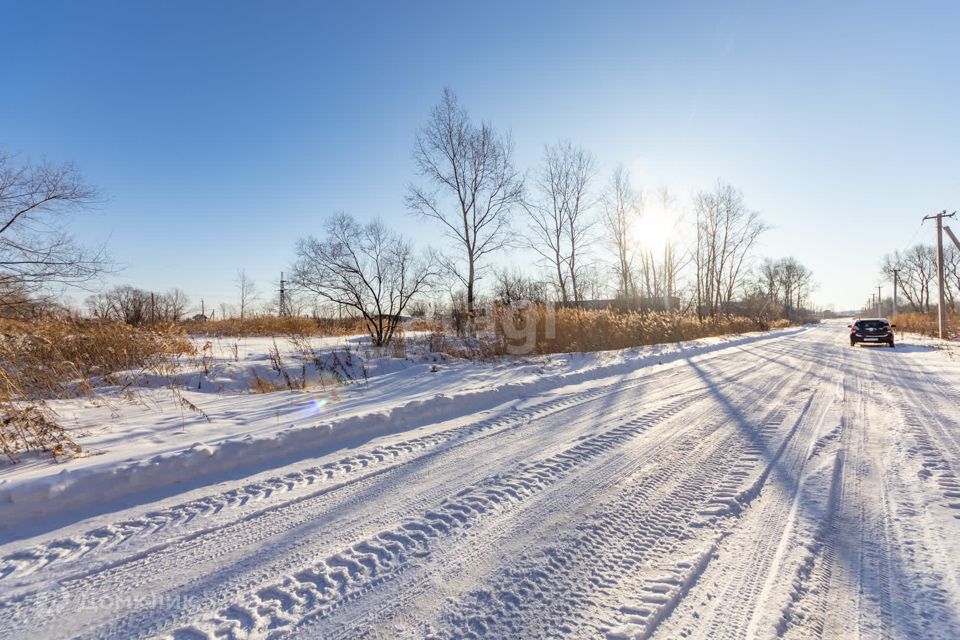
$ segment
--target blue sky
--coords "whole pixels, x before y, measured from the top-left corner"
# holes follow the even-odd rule
[[[960,11],[954,3],[580,2],[369,3],[168,1],[62,2],[0,0],[0,59],[5,60],[0,108],[0,146],[26,157],[75,162],[109,199],[73,230],[91,244],[106,240],[113,256],[128,267],[115,280],[160,290],[175,286],[208,303],[234,299],[234,272],[243,267],[266,290],[290,262],[296,238],[320,231],[324,217],[341,209],[363,218],[380,216],[424,245],[438,238],[435,227],[407,216],[401,199],[414,175],[410,157],[414,135],[445,86],[453,88],[473,115],[512,132],[519,166],[533,169],[545,144],[567,138],[593,151],[605,176],[618,162],[627,165],[644,188],[668,186],[684,198],[721,178],[738,186],[772,227],[759,251],[770,256],[793,255],[812,268],[820,285],[815,300],[842,308],[858,306],[877,283],[879,257],[912,241],[934,239],[931,226],[918,230],[922,215],[960,205],[960,90],[957,43]],[[502,257],[520,265],[524,255]]]

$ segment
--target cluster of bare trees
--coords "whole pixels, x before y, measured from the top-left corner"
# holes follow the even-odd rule
[[[904,251],[898,251],[885,255],[881,262],[881,273],[888,282],[893,282],[895,269],[897,273],[898,289],[901,303],[905,302],[912,311],[928,313],[936,306],[936,289],[937,265],[936,250],[933,246],[918,244]],[[960,309],[960,251],[948,244],[944,249],[945,300],[950,309],[955,311]],[[930,303],[934,293],[933,304]]]
[[[766,259],[762,262],[757,270],[757,277],[756,288],[761,297],[771,303],[778,304],[788,318],[795,318],[805,307],[814,285],[812,272],[793,257],[776,260]]]
[[[544,304],[554,299],[550,292],[548,283],[534,278],[515,267],[511,269],[502,268],[494,270],[493,302],[497,304],[506,306],[521,301],[528,301],[533,303]]]
[[[696,232],[696,245],[692,255],[695,268],[695,284],[696,306],[698,313],[712,316],[729,312],[735,294],[739,292],[748,274],[748,261],[757,239],[768,228],[760,219],[758,213],[746,207],[742,194],[732,186],[718,183],[714,190],[698,193],[694,200]]]
[[[525,176],[514,165],[511,139],[486,122],[476,123],[448,88],[416,137],[413,156],[421,183],[411,185],[405,200],[409,212],[434,222],[450,241],[450,252],[415,258],[410,245],[379,222],[362,225],[343,213],[330,219],[323,239],[307,238],[298,244],[294,280],[301,289],[366,318],[376,344],[388,343],[396,326],[393,319],[403,313],[413,297],[446,280],[452,303],[473,318],[478,302],[478,281],[493,269],[493,253],[510,248],[530,248],[538,260],[539,271],[495,270],[491,292],[498,303],[509,303],[519,299],[577,305],[611,294],[617,307],[645,309],[680,308],[705,316],[733,313],[736,299],[747,295],[753,273],[756,243],[767,227],[737,189],[723,182],[694,196],[692,225],[685,227],[675,198],[665,188],[648,199],[632,183],[629,171],[619,166],[605,185],[598,185],[597,164],[590,152],[566,140],[545,148],[540,166]],[[764,263],[753,296],[770,300],[789,312],[804,306],[814,284],[809,270],[791,258]],[[689,267],[693,270],[685,284],[681,274]],[[662,233],[654,243],[649,236],[658,230]]]
[[[474,125],[451,91],[445,90],[441,101],[417,139],[414,156],[421,176],[426,178],[428,187],[412,187],[407,199],[410,210],[438,221],[462,248],[460,261],[448,260],[445,266],[465,286],[468,311],[474,308],[476,280],[488,265],[484,259],[488,254],[511,245],[508,222],[517,208],[526,212],[527,228],[525,243],[539,256],[545,277],[560,304],[583,303],[598,252],[609,255],[615,298],[645,308],[671,307],[678,302],[678,279],[687,263],[694,266],[692,305],[703,316],[730,312],[732,300],[744,292],[757,239],[767,228],[756,212],[748,208],[740,191],[720,182],[714,190],[698,193],[694,200],[694,246],[686,251],[682,245],[675,199],[664,189],[647,208],[642,192],[635,189],[625,168],[617,167],[605,189],[596,189],[597,165],[589,152],[566,141],[547,147],[528,187],[513,165],[510,139],[497,134],[490,124]],[[661,246],[653,246],[642,237],[651,230],[649,221],[659,215],[668,222]]]
[[[628,170],[619,166],[606,181],[598,176],[597,162],[588,151],[566,140],[545,147],[538,167],[525,174],[516,167],[511,137],[486,122],[476,122],[448,88],[417,135],[413,153],[418,181],[410,185],[404,202],[409,212],[433,222],[450,241],[446,251],[415,252],[409,242],[379,221],[363,225],[344,213],[330,218],[320,238],[307,237],[298,243],[291,290],[285,292],[284,307],[263,305],[256,285],[243,269],[236,273],[236,303],[221,303],[221,315],[245,317],[272,308],[280,313],[302,312],[305,294],[333,308],[363,316],[375,343],[384,345],[392,339],[399,319],[421,294],[445,289],[467,318],[472,320],[481,294],[477,283],[494,270],[493,253],[510,248],[532,250],[538,268],[524,271],[500,269],[487,289],[503,304],[519,299],[573,305],[615,303],[614,307],[640,309],[679,308],[704,316],[733,313],[735,298],[746,295],[756,241],[767,227],[734,187],[722,183],[693,197],[692,224],[684,223],[675,199],[666,189],[649,195],[634,185]],[[53,285],[85,283],[103,273],[108,264],[102,251],[83,248],[65,232],[64,217],[93,204],[99,194],[87,186],[73,167],[14,162],[10,156],[0,155],[0,308],[22,305]],[[125,285],[87,298],[89,314],[135,324],[183,319],[189,300],[178,288],[161,294]],[[762,294],[788,310],[802,306],[812,286],[808,271],[793,260],[765,263],[761,274],[767,284]],[[907,299],[929,305],[929,282],[918,265],[916,292],[911,288]],[[896,263],[911,264],[912,255],[895,257]],[[952,270],[960,292],[960,263]]]
[[[182,290],[174,288],[164,293],[152,292],[126,285],[122,285],[88,297],[86,302],[88,311],[92,317],[103,320],[114,320],[133,325],[139,325],[157,322],[177,322],[184,319],[190,306],[190,299]]]

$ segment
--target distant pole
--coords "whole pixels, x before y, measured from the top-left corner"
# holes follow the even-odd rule
[[[279,293],[279,315],[282,316],[286,315],[285,311],[286,307],[285,292],[285,286],[284,275],[282,271],[281,273]]]
[[[897,304],[898,273],[899,269],[893,269],[893,290],[892,307],[892,311],[891,315],[896,316],[898,307]]]
[[[204,301],[205,300],[201,299],[201,316],[205,316],[205,308]]]
[[[151,299],[151,324],[155,323],[155,315],[156,317],[155,311],[156,307],[155,306],[155,293],[152,291],[150,295]]]
[[[943,225],[942,221],[944,217],[954,217],[956,213],[947,214],[946,209],[941,212],[930,216],[924,217],[924,220],[931,219],[936,219],[937,245],[937,266],[938,288],[938,329],[940,338],[945,339],[947,335],[945,299],[944,274],[944,260],[942,236],[943,229]]]
[[[882,297],[881,288],[879,285],[877,288],[877,317],[883,317],[882,310]]]

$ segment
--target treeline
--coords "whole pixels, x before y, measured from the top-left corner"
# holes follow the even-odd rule
[[[804,318],[815,283],[809,270],[793,258],[760,260],[758,243],[769,227],[736,187],[721,181],[694,194],[687,205],[667,189],[653,191],[640,188],[622,165],[603,177],[591,152],[567,140],[545,146],[538,166],[525,170],[516,166],[511,138],[490,123],[474,120],[452,91],[446,89],[416,136],[413,153],[416,175],[403,201],[407,212],[429,223],[444,242],[437,249],[421,250],[380,219],[364,223],[343,212],[327,219],[319,235],[303,237],[295,246],[289,287],[282,301],[272,294],[263,300],[255,283],[241,269],[235,281],[236,299],[199,309],[180,288],[152,292],[124,284],[88,297],[84,312],[91,317],[135,325],[153,322],[176,322],[199,315],[227,319],[261,315],[294,316],[305,314],[360,318],[377,344],[390,342],[403,315],[458,314],[468,327],[483,305],[509,305],[525,301],[575,308],[641,312],[664,311],[703,319],[742,314],[758,320]],[[0,311],[10,316],[52,285],[88,282],[110,269],[104,253],[79,247],[58,227],[47,225],[68,210],[79,210],[97,199],[97,191],[86,186],[73,168],[14,163],[8,155],[0,157],[0,218]],[[509,250],[522,257],[523,265],[502,266]],[[34,267],[24,256],[34,256],[43,264]]]
[[[389,341],[396,324],[392,321],[423,300],[470,321],[486,303],[506,305],[525,302],[591,309],[681,312],[704,319],[741,313],[760,319],[804,317],[814,285],[811,272],[794,258],[759,261],[756,245],[768,227],[738,189],[720,181],[712,188],[696,193],[688,208],[665,188],[651,194],[635,186],[629,172],[620,165],[604,180],[595,159],[589,151],[566,140],[545,147],[539,166],[523,172],[515,164],[511,139],[488,122],[475,122],[453,92],[447,89],[417,135],[413,151],[417,175],[405,198],[407,211],[430,223],[449,242],[439,251],[421,252],[380,220],[364,225],[343,212],[329,219],[321,238],[309,237],[299,242],[293,280],[301,289],[366,319],[375,342]],[[519,249],[532,258],[523,267],[497,268],[495,255]]]
[[[894,280],[894,272],[897,271],[898,295],[898,307],[920,313],[929,313],[936,309],[937,273],[937,260],[936,247],[919,243],[906,251],[897,251],[885,255],[881,261],[880,270],[884,280],[892,284]],[[948,242],[944,243],[944,292],[948,310],[955,312],[960,310],[960,252]]]

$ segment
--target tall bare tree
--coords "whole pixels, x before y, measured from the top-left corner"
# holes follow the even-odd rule
[[[632,300],[638,296],[634,278],[635,254],[633,231],[635,220],[642,208],[641,194],[633,189],[629,174],[623,166],[619,166],[614,171],[602,201],[602,220],[615,254],[614,270],[617,281],[617,297]]]
[[[77,170],[71,165],[34,164],[29,162],[17,163],[11,155],[0,152],[0,291],[15,290],[37,294],[50,284],[83,284],[99,276],[108,265],[103,249],[88,249],[76,243],[66,230],[68,216],[94,204],[98,196],[97,191],[86,184]]]
[[[694,256],[696,271],[696,297],[698,313],[714,316],[720,313],[726,313],[736,291],[744,282],[751,252],[758,238],[768,228],[760,219],[758,213],[747,208],[741,193],[730,185],[718,182],[714,191],[697,193],[694,203],[696,218],[696,246]]]
[[[440,102],[433,110],[427,124],[418,132],[413,156],[419,175],[426,179],[427,186],[411,185],[406,200],[408,208],[416,214],[440,222],[444,231],[459,247],[460,259],[446,261],[447,267],[465,289],[468,314],[473,315],[476,295],[476,282],[485,267],[484,258],[507,245],[510,239],[507,232],[510,213],[523,202],[523,179],[513,165],[513,150],[510,138],[497,133],[489,123],[475,125],[452,91],[445,88]]]
[[[899,271],[898,287],[914,311],[921,312],[930,312],[930,294],[936,274],[936,252],[933,247],[925,245],[917,245],[904,252],[897,251],[884,257],[881,266],[881,270],[892,282],[894,268]]]
[[[245,270],[241,269],[236,272],[235,284],[238,294],[240,319],[243,320],[253,304],[259,299],[259,291],[254,281],[246,274]]]
[[[545,149],[541,167],[536,176],[537,197],[524,205],[530,219],[532,235],[530,245],[546,262],[550,270],[556,277],[555,286],[562,303],[583,301],[583,289],[578,282],[583,266],[583,252],[589,240],[589,232],[594,223],[592,216],[593,198],[590,186],[595,175],[595,162],[589,152],[566,141]]]
[[[416,257],[410,243],[378,221],[363,225],[347,214],[339,213],[327,222],[324,239],[309,237],[298,242],[292,282],[297,286],[341,307],[354,310],[363,318],[374,344],[380,346],[389,344],[399,324],[401,315],[414,297],[426,290],[435,274],[430,256]]]

